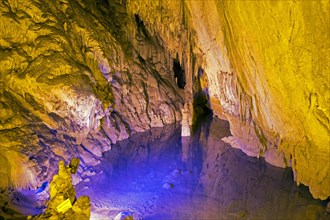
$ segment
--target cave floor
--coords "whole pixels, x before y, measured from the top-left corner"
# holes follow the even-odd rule
[[[102,163],[92,169],[97,174],[87,178],[76,186],[78,195],[88,195],[92,200],[91,219],[112,219],[120,212],[130,212],[135,219],[300,219],[329,219],[325,214],[325,202],[313,199],[306,187],[294,185],[291,169],[278,168],[267,164],[264,159],[252,158],[247,156],[239,150],[232,148],[220,138],[230,135],[228,122],[216,118],[204,121],[190,138],[181,138],[179,126],[169,126],[134,135],[130,139],[120,142],[113,147],[111,151],[105,154]]]

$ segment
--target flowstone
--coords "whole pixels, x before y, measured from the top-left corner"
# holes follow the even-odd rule
[[[76,170],[79,163],[79,159],[73,158],[69,166],[65,166],[64,161],[60,161],[58,165],[58,174],[54,176],[52,181],[50,185],[50,198],[45,211],[44,214],[37,216],[29,218],[32,219],[49,219],[53,220],[58,219],[77,219],[81,220],[90,218],[90,200],[88,196],[83,196],[76,199],[76,192],[74,187],[72,184],[72,179],[71,174],[74,174]]]

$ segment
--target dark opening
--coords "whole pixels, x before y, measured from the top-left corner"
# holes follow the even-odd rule
[[[193,131],[194,133],[195,129],[199,127],[200,123],[213,114],[210,103],[210,100],[208,88],[202,88],[201,83],[201,79],[203,76],[204,72],[205,71],[201,68],[198,69],[197,82],[196,81],[197,85],[197,91],[195,91],[193,102],[194,115],[193,118]]]
[[[173,59],[173,68],[175,79],[176,77],[177,84],[180,89],[184,89],[185,85],[186,85],[185,72],[183,68],[181,67],[178,57],[175,59]]]
[[[149,38],[149,33],[143,21],[138,14],[134,14],[135,19],[138,31],[141,34],[145,36],[143,37]]]

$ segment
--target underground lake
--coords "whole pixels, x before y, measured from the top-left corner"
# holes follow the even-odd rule
[[[177,125],[171,125],[136,134],[126,140],[120,142],[114,146],[112,150],[105,154],[104,160],[94,168],[95,175],[86,179],[77,185],[77,194],[82,195],[88,195],[92,200],[91,219],[113,219],[120,211],[129,212],[136,219],[298,219],[328,219],[325,213],[326,202],[313,199],[307,187],[296,185],[293,180],[292,170],[275,167],[265,162],[264,158],[257,158],[249,157],[240,150],[233,148],[220,139],[230,135],[228,122],[217,118],[207,118],[194,132],[191,137],[181,137],[181,127]]]

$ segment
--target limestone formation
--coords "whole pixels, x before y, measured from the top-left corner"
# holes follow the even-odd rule
[[[183,2],[163,1],[149,1],[145,4],[143,0],[130,2],[129,9],[134,13],[138,13],[149,29],[161,36],[167,48],[179,48],[179,56],[186,64],[187,85],[192,85],[197,75],[197,68],[202,67],[207,75],[209,96],[213,113],[219,117],[229,120],[232,134],[231,143],[240,148],[250,156],[265,157],[267,161],[277,166],[292,166],[297,184],[302,183],[309,186],[314,198],[328,199],[330,192],[330,179],[329,96],[329,53],[330,43],[329,38],[330,22],[328,1],[223,1],[187,1]]]
[[[191,117],[189,109],[189,107],[188,103],[185,103],[183,108],[182,111],[182,121],[181,123],[182,127],[181,136],[183,137],[190,136],[190,124],[189,122]]]
[[[47,219],[81,219],[81,220],[90,218],[90,200],[88,196],[82,196],[76,199],[76,192],[74,187],[72,184],[71,172],[72,173],[71,167],[65,165],[64,161],[60,161],[58,165],[58,174],[54,176],[52,181],[50,185],[50,193],[49,202],[47,203],[45,212],[42,215],[30,218],[31,219],[40,219],[38,220]]]
[[[211,108],[216,116],[226,119],[230,122],[231,135],[225,139],[251,156],[264,157],[271,164],[282,167],[292,167],[296,184],[306,184],[315,198],[326,199],[330,196],[330,160],[329,119],[330,93],[329,86],[330,10],[329,1],[229,1],[219,0],[197,1],[150,1],[140,0],[50,1],[46,3],[41,0],[2,0],[0,6],[0,101],[0,187],[36,187],[53,176],[57,162],[79,155],[82,159],[82,165],[78,171],[78,177],[88,171],[87,167],[98,164],[103,153],[111,149],[111,145],[135,133],[181,120],[183,104],[190,102],[195,109]],[[201,103],[197,103],[196,95],[201,95]]]
[[[0,2],[0,93],[0,176],[0,186],[4,187],[12,185],[16,187],[36,187],[53,176],[56,172],[54,168],[59,160],[66,160],[79,155],[82,159],[82,167],[78,172],[79,176],[86,171],[87,166],[98,164],[103,152],[110,150],[112,145],[134,133],[176,122],[181,120],[181,111],[183,104],[183,93],[176,84],[172,70],[173,60],[159,37],[148,32],[142,20],[126,11],[126,5],[118,1],[111,1],[111,6],[104,1],[75,1],[47,2],[36,0],[6,0]],[[25,171],[25,175],[20,175]]]

